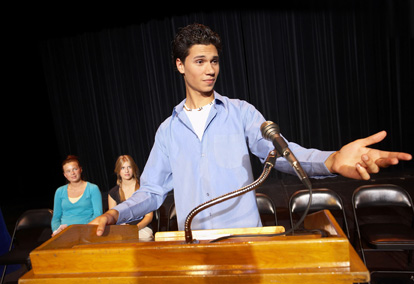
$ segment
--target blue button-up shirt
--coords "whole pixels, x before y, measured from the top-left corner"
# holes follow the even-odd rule
[[[248,149],[264,163],[270,151],[274,149],[273,144],[262,137],[260,126],[265,120],[261,113],[253,106],[245,101],[224,97],[215,92],[215,103],[211,109],[206,123],[203,137],[200,141],[193,129],[192,125],[183,109],[185,100],[175,107],[171,116],[162,123],[157,131],[153,147],[140,179],[141,185],[140,189],[134,193],[132,197],[113,208],[119,211],[118,223],[123,223],[135,219],[159,208],[162,204],[168,192],[174,189],[174,196],[179,230],[183,230],[186,217],[195,207],[214,198],[248,185],[254,181]],[[252,227],[262,226],[257,208],[254,190],[239,197],[234,198],[206,209],[194,217],[191,228],[195,230],[208,229]],[[325,152],[314,149],[306,149],[294,143],[288,143],[289,147],[309,176],[331,175],[323,163],[332,152]],[[278,158],[275,166],[277,170],[290,173],[294,173],[287,161],[282,158]]]

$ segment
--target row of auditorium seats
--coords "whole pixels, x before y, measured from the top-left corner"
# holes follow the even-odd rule
[[[354,246],[358,251],[365,264],[369,266],[366,255],[385,251],[390,252],[399,252],[407,256],[406,266],[404,270],[414,276],[413,265],[414,235],[414,205],[411,196],[406,190],[399,186],[391,184],[379,184],[377,185],[366,185],[356,188],[352,196],[352,207],[355,231]],[[345,233],[351,241],[351,237],[345,211],[345,207],[339,195],[334,191],[327,189],[314,189],[312,196],[312,203],[310,207],[310,212],[318,211],[323,209],[327,209],[331,211],[339,211],[342,216],[342,227]],[[308,204],[309,196],[309,190],[296,191],[290,198],[289,203],[289,209],[291,224],[293,227],[293,219],[292,215],[296,212],[303,212]],[[371,270],[371,273],[392,273],[387,268],[390,263],[390,259],[384,259],[382,271],[377,271]]]
[[[406,253],[408,258],[407,265],[407,270],[412,270],[414,243],[414,206],[411,197],[406,190],[398,186],[389,184],[382,184],[378,185],[366,185],[358,188],[353,192],[352,204],[356,237],[354,246],[360,254],[363,261],[367,265],[366,253],[374,251],[400,251]],[[6,266],[12,264],[24,264],[31,269],[29,252],[48,239],[52,233],[50,225],[53,212],[49,209],[39,209],[25,211],[17,221],[8,253],[0,256],[0,265],[5,265],[0,284],[2,284],[5,274]],[[330,210],[334,215],[335,211],[340,212],[341,225],[346,236],[351,239],[350,232],[342,199],[335,191],[326,188],[312,189],[312,201],[309,208],[309,213],[325,209]],[[299,190],[290,196],[289,203],[290,224],[292,228],[298,219],[308,206],[309,200],[309,190]],[[256,192],[256,199],[262,221],[270,216],[271,221],[270,225],[278,226],[277,211],[273,200],[265,194]],[[176,230],[175,206],[174,202],[170,207],[167,217],[167,230]],[[160,212],[158,209],[155,213],[155,232],[160,230]]]

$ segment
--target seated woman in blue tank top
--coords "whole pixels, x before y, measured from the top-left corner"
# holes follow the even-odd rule
[[[53,236],[68,226],[74,224],[87,224],[92,220],[103,213],[102,204],[102,198],[101,193],[97,185],[83,180],[82,175],[82,168],[77,157],[70,155],[62,162],[63,173],[68,182],[67,184],[60,187],[55,191],[53,215],[51,226],[53,231]]]

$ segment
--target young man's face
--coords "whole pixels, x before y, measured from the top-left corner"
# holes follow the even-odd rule
[[[189,50],[189,54],[183,63],[180,59],[176,59],[177,68],[180,73],[184,75],[187,93],[196,93],[204,95],[211,95],[219,72],[219,58],[217,50],[215,46],[210,44],[211,45],[193,45]]]

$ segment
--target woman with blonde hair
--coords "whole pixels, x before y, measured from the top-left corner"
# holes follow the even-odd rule
[[[114,171],[117,176],[117,185],[110,190],[108,194],[108,210],[132,196],[132,194],[140,188],[139,175],[140,175],[138,167],[130,155],[121,155],[117,160],[115,164],[115,169]],[[153,211],[138,219],[126,224],[133,225],[137,225],[139,232],[139,238],[149,238],[153,237],[153,232],[151,227],[151,223],[153,218]]]

